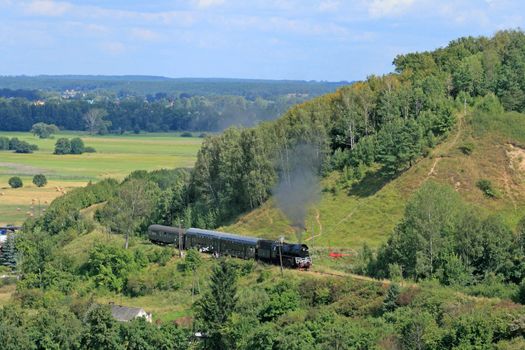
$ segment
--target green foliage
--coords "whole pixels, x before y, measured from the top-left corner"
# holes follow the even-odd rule
[[[481,179],[476,182],[476,186],[481,190],[486,197],[493,198],[497,198],[498,196],[497,191],[494,189],[491,181],[487,179]]]
[[[15,177],[11,177],[8,181],[8,184],[13,188],[19,188],[23,187],[23,182],[20,177],[16,176]]]
[[[291,288],[291,285],[286,283],[282,283],[272,288],[268,291],[270,297],[267,303],[265,304],[260,312],[259,317],[262,321],[271,321],[284,314],[289,311],[292,311],[298,308],[300,300],[300,296],[295,288]]]
[[[35,124],[34,123],[32,127],[31,128],[30,132],[41,139],[48,138],[53,134],[57,133],[59,130],[57,126],[53,124],[48,124],[40,122]]]
[[[16,250],[15,238],[13,234],[8,234],[3,244],[0,249],[0,265],[6,266],[12,268],[16,266],[17,255]]]
[[[469,154],[470,156],[473,152],[475,147],[473,143],[469,142],[463,144],[458,148],[462,151],[461,152],[468,156]]]
[[[25,224],[28,230],[40,229],[51,234],[56,234],[74,228],[79,232],[84,232],[89,226],[80,214],[80,210],[88,207],[92,205],[106,201],[115,195],[118,185],[117,181],[112,179],[106,179],[93,184],[89,184],[85,187],[72,190],[65,195],[55,199],[47,209],[44,215],[35,221],[27,221]]]
[[[125,348],[120,339],[119,334],[119,326],[116,320],[112,317],[110,309],[108,306],[98,305],[93,304],[84,317],[84,325],[85,329],[82,336],[81,343],[81,347],[88,349],[113,349],[117,350]]]
[[[191,249],[186,252],[186,255],[184,261],[184,270],[194,272],[200,267],[202,263],[202,259],[200,253],[195,249]]]
[[[503,282],[518,283],[524,275],[525,270],[521,262],[525,256],[521,244],[515,245],[516,237],[499,216],[492,216],[483,219],[479,212],[463,203],[456,192],[449,187],[428,182],[414,195],[407,205],[404,218],[394,231],[386,244],[378,252],[376,260],[372,257],[368,258],[367,272],[378,277],[388,276],[393,263],[400,266],[404,276],[416,279],[437,278],[444,284],[451,285],[467,286],[481,280],[490,273],[500,276]]]
[[[60,155],[71,154],[83,154],[84,152],[93,153],[97,151],[92,147],[86,147],[82,139],[78,137],[75,137],[71,139],[63,138],[59,138],[55,145],[55,149],[54,154]]]
[[[135,268],[136,262],[132,254],[127,249],[111,246],[98,244],[90,251],[89,258],[86,264],[85,268],[90,276],[92,277],[97,285],[115,291],[122,291],[129,273],[131,271]]]
[[[54,154],[60,155],[71,154],[71,143],[69,139],[65,138],[59,138],[56,142],[55,147]]]
[[[200,299],[194,304],[196,320],[200,328],[208,335],[208,339],[206,343],[208,349],[215,349],[219,350],[228,348],[224,333],[224,327],[234,310],[237,300],[237,275],[232,265],[227,260],[222,260],[214,266],[210,280],[210,290]]]
[[[44,187],[47,183],[47,178],[42,174],[38,174],[34,175],[32,180],[33,184],[37,186],[38,187]]]
[[[400,294],[400,287],[395,282],[388,287],[387,294],[384,300],[383,305],[382,311],[385,313],[394,311],[399,305],[398,303],[398,299]]]
[[[70,154],[80,154],[84,153],[85,149],[84,143],[80,138],[76,137],[77,138],[72,138],[70,141]]]
[[[129,242],[129,237],[134,234],[141,225],[147,223],[147,218],[151,217],[154,212],[154,206],[159,195],[159,187],[151,181],[139,179],[130,179],[122,184],[118,189],[116,195],[109,200],[107,204],[100,210],[96,214],[98,219],[112,230],[116,232],[125,234],[126,240],[125,246],[127,249]]]
[[[151,324],[142,318],[138,318],[120,325],[120,337],[125,349],[132,350],[155,350],[162,349],[183,350],[188,349],[187,333],[173,325],[163,325],[160,327]]]

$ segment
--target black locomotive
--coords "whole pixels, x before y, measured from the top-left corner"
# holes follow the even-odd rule
[[[195,248],[202,252],[207,252],[218,256],[225,255],[245,259],[256,259],[267,263],[278,264],[282,262],[283,266],[294,268],[309,268],[311,264],[308,248],[305,244],[292,244],[276,241],[268,240],[222,232],[192,228],[186,230],[168,226],[158,225],[151,225],[148,229],[148,237],[153,243],[162,244],[172,244],[185,250]]]

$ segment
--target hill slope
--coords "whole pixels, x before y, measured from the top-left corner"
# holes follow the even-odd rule
[[[525,132],[525,115],[517,113],[489,114],[469,113],[465,118],[459,116],[457,125],[444,142],[439,145],[426,157],[421,159],[408,170],[396,178],[392,179],[381,178],[377,173],[369,172],[361,182],[353,184],[349,190],[324,191],[320,202],[310,210],[307,220],[307,233],[302,237],[297,237],[283,214],[275,206],[272,200],[261,207],[241,217],[233,224],[223,228],[225,230],[275,239],[284,234],[287,239],[293,241],[300,239],[316,246],[358,249],[365,243],[373,247],[381,244],[403,216],[406,201],[425,181],[432,180],[453,186],[467,201],[483,208],[489,213],[499,213],[513,228],[523,214],[525,207],[524,185],[525,165]],[[496,199],[486,197],[475,184],[479,179],[486,179],[491,181],[498,194]],[[325,189],[332,188],[340,177],[340,173],[334,173],[322,182]],[[467,144],[473,152],[468,156],[460,149]],[[312,241],[312,228],[315,236]]]

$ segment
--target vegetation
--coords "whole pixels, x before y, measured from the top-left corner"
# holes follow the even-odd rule
[[[60,155],[69,154],[81,154],[85,152],[94,153],[95,149],[92,147],[86,148],[81,138],[76,137],[71,139],[63,138],[59,138],[56,143],[55,146],[54,154]]]
[[[11,177],[8,182],[11,187],[14,188],[19,188],[23,187],[23,182],[20,177],[18,177],[14,176],[16,177]]]
[[[40,122],[35,124],[31,127],[31,128],[30,132],[40,138],[48,138],[53,134],[54,134],[60,131],[59,130],[57,126],[53,124],[48,124]]]
[[[15,138],[31,143],[38,144],[39,150],[30,155],[11,153],[2,153],[2,159],[0,181],[6,188],[9,177],[18,176],[26,183],[31,183],[33,176],[41,173],[46,175],[48,182],[47,186],[40,188],[30,186],[16,191],[8,189],[3,189],[4,194],[0,203],[0,226],[10,223],[19,224],[28,216],[28,211],[32,212],[30,207],[33,199],[40,199],[42,211],[55,198],[76,187],[85,186],[89,181],[96,182],[108,177],[112,177],[121,180],[134,170],[139,169],[153,170],[161,168],[182,167],[190,167],[194,162],[201,140],[197,138],[180,138],[173,134],[143,134],[137,135],[81,137],[88,145],[96,148],[98,153],[67,156],[67,161],[61,156],[53,156],[54,146],[58,138],[64,137],[70,140],[80,135],[72,133],[68,134],[60,133],[53,139],[42,139],[36,138],[27,133],[0,133],[0,144],[4,135],[7,139]]]
[[[6,137],[0,137],[0,150],[12,150],[16,153],[32,153],[38,149],[38,145],[30,144],[26,141],[22,141],[15,137],[10,139]]]
[[[278,120],[250,129],[233,128],[204,140],[193,170],[134,171],[122,181],[106,180],[71,191],[53,202],[42,216],[27,220],[15,241],[19,275],[14,310],[4,309],[0,315],[0,341],[13,347],[44,343],[41,333],[53,347],[70,348],[87,347],[162,346],[156,339],[166,336],[181,348],[232,349],[471,349],[523,347],[523,301],[525,274],[525,218],[520,215],[524,202],[517,179],[521,174],[525,140],[523,125],[523,83],[515,76],[522,76],[524,33],[517,31],[498,32],[493,38],[463,38],[437,51],[397,56],[395,74],[374,77],[295,107]],[[370,276],[354,276],[341,272],[330,278],[305,272],[285,271],[281,278],[277,269],[249,261],[202,259],[197,251],[190,251],[184,260],[173,257],[174,247],[154,247],[141,238],[150,222],[187,226],[214,227],[234,221],[240,214],[272,203],[267,200],[280,188],[276,185],[298,173],[295,165],[318,159],[309,169],[329,188],[323,193],[324,214],[341,204],[341,197],[356,205],[342,217],[330,223],[331,237],[343,235],[341,227],[350,225],[355,211],[367,206],[360,215],[390,216],[391,230],[378,219],[382,236],[376,236],[375,247],[363,246],[362,251],[341,263],[327,262],[320,248],[314,258],[314,268],[327,269],[334,266]],[[185,329],[152,327],[139,320],[122,326],[114,322],[101,302],[122,297],[131,304],[143,303],[161,310],[159,320],[178,319]],[[288,224],[306,225],[280,216],[279,228],[289,229]],[[319,240],[325,238],[320,213],[316,213]],[[476,151],[457,149],[467,140],[474,143]],[[367,236],[368,227],[350,226],[358,235]],[[189,328],[200,331],[203,339],[189,339]],[[301,158],[295,150],[303,146],[314,151]],[[494,188],[506,190],[496,196]],[[374,278],[391,278],[378,283]],[[311,190],[307,185],[295,191]],[[513,217],[495,214],[499,210]],[[57,340],[54,334],[68,334]],[[497,184],[494,175],[503,177]],[[495,198],[485,198],[491,192]]]
[[[34,176],[32,181],[34,185],[35,185],[38,187],[42,187],[46,185],[47,183],[47,178],[42,174],[38,174]]]

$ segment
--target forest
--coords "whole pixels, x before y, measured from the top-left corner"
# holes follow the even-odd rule
[[[363,246],[351,271],[371,278],[331,278],[288,272],[283,280],[273,269],[247,261],[202,259],[193,253],[173,263],[171,250],[140,245],[140,237],[149,223],[216,228],[265,203],[274,193],[280,181],[294,175],[296,150],[307,144],[307,158],[319,159],[310,168],[318,178],[337,173],[341,182],[359,183],[371,173],[387,181],[400,175],[445,139],[467,112],[487,116],[505,111],[525,112],[525,60],[525,32],[512,30],[498,32],[492,37],[464,37],[434,51],[396,56],[394,74],[375,76],[290,108],[281,118],[250,128],[231,128],[205,139],[194,168],[133,172],[122,183],[109,179],[77,189],[55,200],[42,217],[26,220],[22,234],[4,252],[11,266],[18,258],[17,307],[4,308],[0,316],[0,340],[18,350],[23,339],[36,348],[126,348],[140,349],[197,347],[207,349],[519,349],[524,347],[525,259],[525,218],[514,228],[497,216],[465,202],[451,187],[428,180],[409,200],[402,219],[378,250]],[[113,293],[129,296],[156,296],[184,290],[195,330],[207,332],[205,341],[196,340],[185,327],[152,327],[139,320],[124,325],[113,322],[104,306],[90,308],[90,297]],[[63,247],[91,233],[96,226],[123,238],[120,245],[93,244],[81,264],[63,252]],[[205,277],[202,291],[194,301],[194,276]],[[88,218],[82,211],[95,205],[93,216]],[[478,186],[490,196],[490,183]],[[169,336],[170,345],[158,345]],[[36,310],[37,318],[26,315]]]

